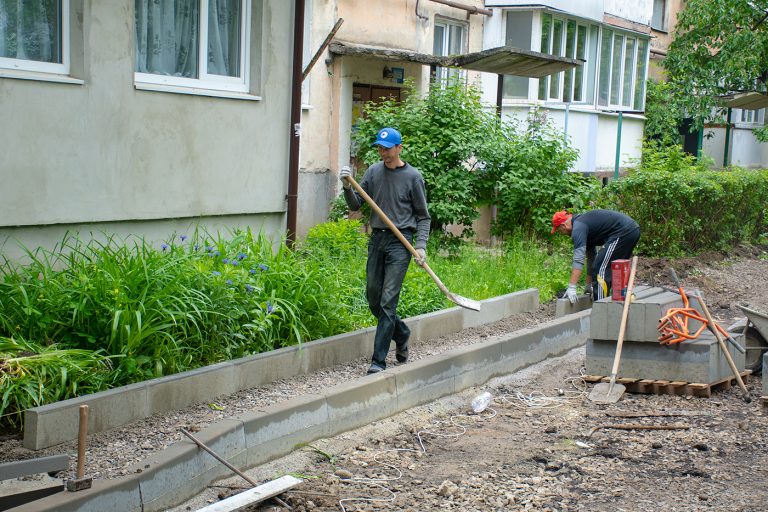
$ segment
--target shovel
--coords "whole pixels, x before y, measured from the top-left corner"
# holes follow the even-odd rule
[[[600,403],[615,403],[620,399],[625,390],[625,386],[621,384],[616,384],[617,373],[619,368],[622,346],[623,344],[634,282],[637,264],[637,256],[634,256],[632,260],[629,278],[626,292],[617,342],[616,351],[609,383],[597,383],[588,396],[590,400]]]
[[[346,176],[345,178],[365,201],[370,205],[373,210],[382,220],[416,259],[420,261],[420,255],[402,234],[399,230],[367,193],[363,189],[352,176]],[[476,311],[480,311],[481,307],[481,303],[477,301],[452,293],[447,288],[427,264],[428,263],[424,262],[420,264],[427,273],[446,297],[456,304],[464,308]]]

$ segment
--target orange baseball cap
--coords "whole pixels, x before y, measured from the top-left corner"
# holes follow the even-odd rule
[[[554,234],[557,228],[561,225],[565,223],[572,215],[563,210],[564,211],[559,211],[554,214],[552,219],[552,223],[553,227],[551,233]]]

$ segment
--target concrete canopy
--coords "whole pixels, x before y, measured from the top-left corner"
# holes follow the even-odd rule
[[[723,106],[730,108],[737,108],[749,110],[757,110],[768,107],[768,94],[757,92],[753,91],[753,92],[740,93],[723,97]]]
[[[476,71],[486,72],[503,75],[513,75],[534,78],[539,78],[582,65],[583,60],[547,55],[542,53],[524,50],[510,46],[506,46],[465,54],[449,56],[438,56],[420,53],[404,49],[396,49],[345,42],[336,41],[330,44],[330,51],[337,55],[348,55],[369,56],[391,60],[415,62],[424,65],[433,65],[447,67],[456,67]]]

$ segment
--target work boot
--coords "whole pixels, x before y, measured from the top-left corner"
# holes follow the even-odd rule
[[[403,347],[398,346],[397,348],[396,346],[396,359],[398,363],[403,363],[407,362],[408,358],[408,354],[409,354],[407,346],[401,346]]]
[[[368,376],[369,375],[381,372],[385,369],[375,363],[372,363],[369,368],[367,372]]]

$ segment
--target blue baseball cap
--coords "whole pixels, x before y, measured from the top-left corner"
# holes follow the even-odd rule
[[[402,139],[401,135],[398,131],[393,128],[386,127],[382,129],[378,132],[376,142],[375,140],[374,145],[378,145],[387,148],[391,148],[402,143]]]

